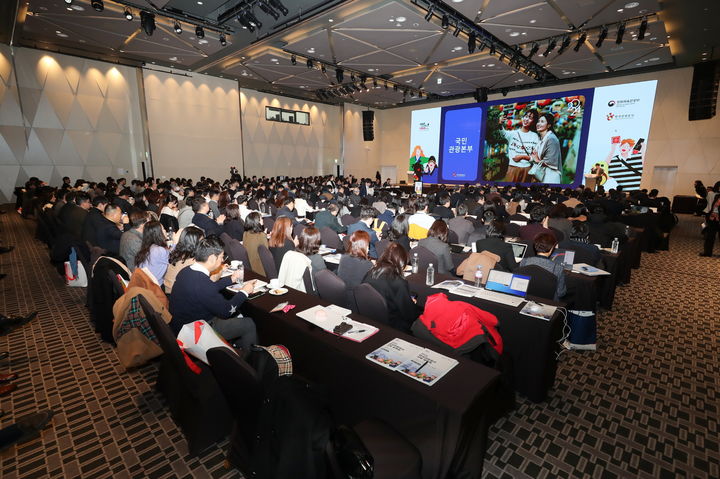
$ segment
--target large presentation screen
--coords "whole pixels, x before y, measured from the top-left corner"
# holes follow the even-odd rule
[[[412,111],[411,126],[411,147],[409,169],[417,180],[427,183],[449,183],[542,184],[566,186],[585,184],[593,188],[602,184],[606,189],[621,186],[626,190],[639,188],[657,81],[650,81],[487,102]]]

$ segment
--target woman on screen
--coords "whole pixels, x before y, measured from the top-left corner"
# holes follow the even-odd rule
[[[536,132],[536,126],[539,116],[537,109],[529,109],[524,114],[521,121],[521,127],[516,130],[512,130],[508,131],[501,127],[500,132],[504,136],[508,146],[507,155],[509,160],[507,174],[504,181],[515,183],[526,183],[529,181],[528,174],[531,167],[531,155],[535,149],[539,140],[538,134]]]
[[[540,139],[535,152],[531,155],[534,162],[544,165],[544,177],[539,180],[545,183],[554,184],[559,184],[562,180],[562,167],[560,143],[553,130],[555,118],[551,113],[542,113],[539,117],[536,126]]]
[[[430,156],[423,170],[423,181],[430,183],[436,183],[438,174],[437,166],[437,162],[434,156]]]

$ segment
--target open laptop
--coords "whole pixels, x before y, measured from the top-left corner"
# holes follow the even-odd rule
[[[560,262],[566,270],[572,270],[574,262],[575,255],[575,251],[562,249],[558,249],[553,252],[551,259],[556,262]]]
[[[526,296],[530,280],[530,276],[519,275],[507,272],[496,270],[491,270],[488,275],[487,283],[485,285],[485,289],[491,291],[508,294],[524,298]]]
[[[513,253],[515,258],[515,261],[519,263],[524,257],[528,246],[527,244],[521,243],[510,242],[506,242],[511,245],[513,249]]]

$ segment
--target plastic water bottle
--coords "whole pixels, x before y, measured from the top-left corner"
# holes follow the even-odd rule
[[[173,246],[173,236],[174,232],[172,227],[169,227],[167,233],[168,246],[171,247]]]
[[[239,273],[238,283],[243,283],[244,281],[244,265],[242,261],[240,261],[238,266],[237,270]]]
[[[427,270],[426,277],[426,285],[430,286],[434,284],[434,275],[435,273],[434,268],[432,263],[429,263]]]
[[[612,241],[611,250],[613,254],[617,254],[619,250],[619,240],[616,236]]]
[[[418,253],[413,253],[412,262],[411,261],[412,268],[412,272],[413,274],[418,273],[419,269],[419,264]]]
[[[474,279],[474,286],[478,288],[482,287],[482,281],[483,275],[482,266],[478,265],[475,272]]]
[[[627,225],[625,227],[625,234],[629,239],[630,235],[630,227],[631,226]]]

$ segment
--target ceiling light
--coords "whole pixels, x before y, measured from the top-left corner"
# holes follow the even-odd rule
[[[253,12],[248,10],[249,11],[245,11],[245,16],[251,25],[257,28],[258,29],[262,28],[262,22],[260,22],[254,14]]]
[[[296,65],[297,64],[297,60],[295,54],[291,55],[290,60],[292,65]]]
[[[576,52],[578,52],[583,44],[584,44],[587,38],[587,34],[586,32],[582,32],[580,36],[579,36],[576,44],[574,48],[572,49]]]
[[[446,30],[449,28],[449,17],[445,14],[443,14],[441,21],[441,27]]]
[[[425,18],[426,21],[430,21],[433,15],[435,7],[434,3],[433,5],[431,5],[427,13],[424,18]]]
[[[182,30],[181,25],[177,22],[175,22],[173,27],[176,34],[182,34]]]
[[[436,82],[438,85],[442,84],[442,77],[438,77],[436,80]]]
[[[546,59],[552,51],[553,51],[557,44],[557,43],[556,39],[552,38],[554,39],[549,40],[547,48],[543,54],[543,55]]]
[[[324,64],[321,64],[320,67],[321,72],[324,74],[326,73],[326,68]]]
[[[141,23],[141,27],[147,36],[152,36],[156,28],[155,19],[155,15],[146,11],[141,11],[140,14]]]
[[[398,18],[397,16],[395,20],[400,23],[404,22],[406,21],[406,17],[400,16]]]
[[[457,21],[455,30],[453,31],[453,35],[454,37],[458,37],[461,30],[460,22],[458,21]]]
[[[601,48],[602,45],[608,34],[608,30],[607,26],[603,25],[597,41],[595,45],[597,48]]]
[[[533,43],[533,44],[528,56],[528,59],[530,59],[539,51],[539,47],[540,48],[538,43]]]
[[[128,8],[127,7],[124,11],[124,16],[128,21],[132,21],[134,18],[132,11]]]
[[[245,12],[240,12],[237,17],[237,21],[246,29],[250,32],[254,32],[255,28],[255,27],[246,17],[246,16]]]
[[[221,45],[223,47],[227,45],[227,41],[225,35],[221,33],[219,36],[219,41]]]
[[[647,30],[648,24],[647,18],[643,18],[643,19],[639,28],[639,32],[638,37],[639,40],[643,40],[645,36]]]
[[[621,44],[622,42],[626,27],[624,23],[620,24],[617,31],[616,44]]]
[[[630,9],[638,7],[640,5],[639,2],[635,1],[633,2],[631,2],[624,5],[624,8]]]
[[[267,0],[259,0],[258,5],[262,11],[271,16],[276,20],[278,20],[280,15],[274,8],[267,3]]]
[[[312,69],[314,65],[312,60],[311,59],[307,59],[306,61],[306,65],[308,69]]]
[[[92,8],[98,12],[102,12],[104,9],[104,5],[103,0],[91,0],[91,4]]]
[[[559,50],[558,51],[558,55],[561,55],[569,46],[571,42],[569,35],[566,35],[563,39]]]
[[[377,80],[376,78],[373,78],[373,87],[376,88],[377,88],[378,85]]]
[[[491,55],[495,55],[496,51],[496,47],[494,43],[491,43],[490,46],[489,54]]]
[[[281,1],[282,0],[269,0],[269,4],[274,8],[282,13],[283,16],[287,16],[289,12],[289,10],[285,7]]]
[[[205,35],[205,34],[204,30],[202,26],[196,26],[195,32],[195,36],[199,39],[203,39]]]
[[[71,3],[72,5],[72,1],[74,0],[64,0],[66,4],[70,5]]]

